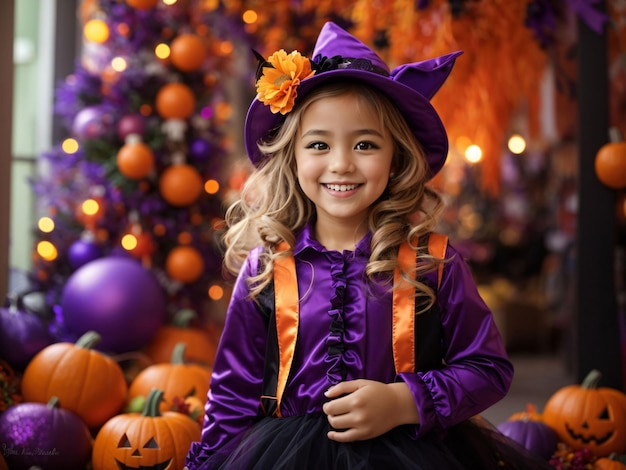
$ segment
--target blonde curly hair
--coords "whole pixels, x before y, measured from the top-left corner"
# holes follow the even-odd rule
[[[372,233],[370,258],[366,267],[366,274],[372,282],[392,284],[394,270],[398,265],[398,246],[406,241],[416,250],[419,261],[415,281],[405,278],[415,286],[416,295],[426,300],[424,310],[433,304],[435,296],[431,288],[419,280],[425,272],[435,269],[436,261],[428,252],[425,246],[418,246],[421,237],[435,230],[443,204],[441,196],[426,184],[429,178],[429,168],[422,150],[399,111],[381,92],[363,83],[343,80],[321,86],[312,92],[287,115],[284,122],[268,140],[259,143],[259,148],[266,157],[262,164],[251,174],[243,188],[241,198],[229,207],[226,214],[226,230],[223,239],[226,248],[224,264],[229,273],[237,274],[250,250],[260,244],[265,247],[261,260],[263,270],[251,279],[251,297],[255,298],[272,279],[274,262],[277,257],[292,256],[291,249],[282,252],[277,246],[282,242],[294,247],[296,233],[315,217],[315,206],[304,194],[297,181],[294,142],[303,115],[311,104],[321,99],[351,94],[373,110],[383,126],[391,133],[394,143],[392,166],[393,175],[384,194],[372,205],[368,218],[368,228]]]

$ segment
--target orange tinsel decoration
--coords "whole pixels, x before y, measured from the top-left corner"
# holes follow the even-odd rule
[[[527,107],[530,121],[527,128],[536,133],[538,126],[537,112],[539,87],[548,58],[524,23],[525,13],[529,0],[495,0],[465,3],[466,9],[457,17],[453,17],[448,0],[433,0],[427,9],[417,11],[413,0],[396,0],[373,2],[362,0],[356,2],[353,17],[356,24],[353,33],[370,44],[379,31],[386,30],[389,42],[387,62],[394,64],[418,61],[460,50],[466,51],[457,61],[455,68],[448,80],[432,101],[446,125],[451,143],[463,135],[483,149],[482,186],[486,193],[493,196],[498,195],[500,180],[500,158],[512,118],[522,105]]]

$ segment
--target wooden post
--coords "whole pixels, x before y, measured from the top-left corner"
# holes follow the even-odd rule
[[[622,389],[619,326],[615,279],[616,237],[615,204],[616,192],[600,183],[596,176],[594,166],[596,152],[609,140],[608,54],[606,33],[599,34],[589,28],[580,17],[578,21],[579,40],[578,47],[579,69],[578,99],[579,103],[579,160],[576,285],[576,347],[575,353],[576,375],[579,383],[591,369],[601,370],[603,377],[600,385]],[[594,7],[606,9],[605,1]]]
[[[12,124],[14,67],[13,62],[14,24],[14,0],[3,0],[0,4],[0,65],[3,69],[0,73],[0,102],[4,104],[0,108],[0,298],[3,304],[8,291],[9,277],[9,241],[11,174],[12,150]]]

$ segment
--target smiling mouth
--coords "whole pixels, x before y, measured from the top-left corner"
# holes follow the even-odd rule
[[[344,192],[353,190],[360,186],[359,184],[324,184],[325,187],[333,191]]]

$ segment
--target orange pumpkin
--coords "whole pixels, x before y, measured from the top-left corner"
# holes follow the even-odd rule
[[[8,466],[4,458],[0,452],[0,470],[8,470]]]
[[[508,418],[508,421],[526,420],[529,421],[542,421],[542,417],[540,413],[537,412],[535,405],[531,403],[527,403],[525,411],[514,413]]]
[[[95,438],[92,456],[93,470],[118,470],[122,468],[144,468],[183,469],[184,461],[192,442],[200,440],[201,427],[186,415],[174,412],[159,412],[159,405],[163,396],[163,391],[155,389],[149,393],[142,413],[125,413],[112,417],[99,431]]]
[[[613,453],[607,457],[603,457],[596,460],[594,464],[593,470],[626,470],[626,456],[620,456],[616,453]]]
[[[161,327],[144,351],[154,363],[165,363],[170,362],[174,348],[177,343],[184,342],[186,346],[184,358],[185,362],[192,362],[212,366],[214,361],[217,346],[216,343],[205,330],[192,327],[191,323],[197,316],[196,312],[190,309],[183,309],[176,314],[173,319],[172,324]]]
[[[626,188],[626,142],[621,141],[621,137],[617,129],[611,128],[611,141],[600,148],[596,155],[595,162],[595,171],[598,178],[603,184],[613,189],[619,189]]]
[[[598,388],[598,384],[601,378],[601,373],[593,369],[586,377],[581,385],[570,385],[562,388],[552,395],[544,407],[543,416],[543,421],[554,429],[562,441],[576,450],[586,448],[597,457],[606,456],[613,452],[622,453],[626,452],[626,394],[616,389],[605,387]]]
[[[173,350],[170,363],[153,364],[140,371],[131,383],[128,394],[128,402],[132,401],[136,396],[147,396],[154,387],[163,391],[163,401],[161,405],[163,411],[172,409],[175,397],[183,399],[190,396],[195,396],[205,400],[208,392],[212,369],[202,365],[184,362],[184,355],[186,347],[185,343],[178,343]]]
[[[100,339],[100,335],[93,331],[89,331],[79,338],[75,344],[66,342],[52,344],[39,352],[26,367],[22,379],[22,390],[24,401],[46,403],[54,396],[58,397],[64,408],[75,412],[89,428],[97,428],[121,410],[124,405],[128,387],[121,367],[109,357],[98,351],[91,349]]]

